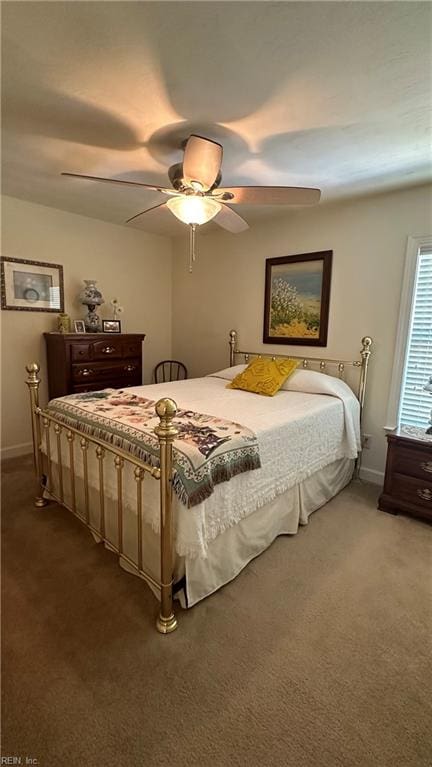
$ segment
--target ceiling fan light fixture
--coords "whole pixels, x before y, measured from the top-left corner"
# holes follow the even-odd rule
[[[191,195],[172,197],[165,203],[171,212],[181,221],[186,224],[190,224],[201,225],[206,223],[216,216],[220,212],[222,205],[214,199],[207,197]]]

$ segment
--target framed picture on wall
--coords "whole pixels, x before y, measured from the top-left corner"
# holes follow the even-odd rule
[[[64,311],[63,266],[56,264],[3,257],[0,259],[1,279],[1,308],[7,310],[54,312],[58,313]]]
[[[326,346],[327,339],[332,259],[333,250],[316,252],[269,259],[266,260],[264,321],[263,343],[290,344],[317,346]]]

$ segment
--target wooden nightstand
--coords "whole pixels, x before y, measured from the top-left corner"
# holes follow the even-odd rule
[[[432,439],[425,438],[425,432],[414,427],[402,427],[387,435],[388,447],[384,488],[378,503],[378,509],[394,513],[400,511],[419,516],[432,520]]]
[[[47,348],[48,382],[50,399],[68,394],[89,391],[95,391],[107,388],[123,388],[142,384],[142,344],[145,334],[120,334],[98,333],[78,334],[44,333]]]

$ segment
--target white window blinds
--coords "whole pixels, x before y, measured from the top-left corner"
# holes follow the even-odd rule
[[[432,249],[420,249],[418,257],[414,292],[406,360],[402,388],[400,408],[400,423],[405,424],[426,427],[428,423],[432,406],[432,395],[422,389],[432,375]]]

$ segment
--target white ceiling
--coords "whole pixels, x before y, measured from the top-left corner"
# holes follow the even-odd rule
[[[323,191],[322,201],[422,183],[431,178],[430,134],[431,124],[431,2],[179,2],[3,2],[3,193],[117,223],[160,201],[160,194],[61,177],[62,170],[166,185],[168,165],[181,160],[180,144],[192,131],[219,140],[224,146],[223,183],[319,186]],[[183,229],[169,212],[150,214],[133,226],[170,235]],[[237,208],[251,223],[264,215],[275,215],[275,208]]]

